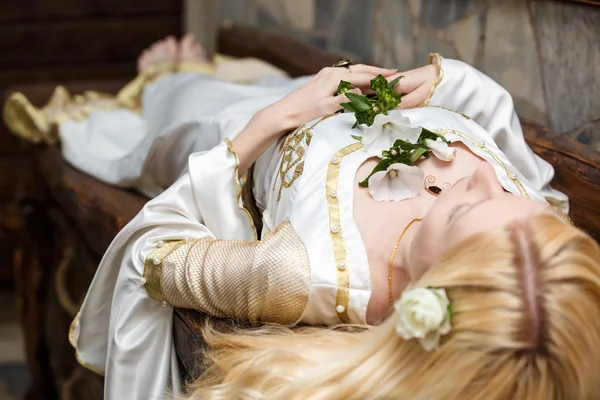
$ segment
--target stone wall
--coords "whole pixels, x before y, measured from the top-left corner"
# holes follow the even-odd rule
[[[600,150],[600,78],[600,38],[600,7],[572,2],[561,2],[513,0],[219,0],[220,20],[232,20],[295,36],[320,48],[336,51],[354,58],[404,70],[425,64],[429,52],[438,52],[446,57],[460,59],[480,69],[507,88],[514,98],[518,113]]]

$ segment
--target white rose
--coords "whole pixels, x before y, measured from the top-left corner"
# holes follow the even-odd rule
[[[406,340],[417,338],[421,343],[426,351],[430,351],[437,347],[440,336],[448,333],[451,329],[449,307],[449,302],[444,289],[432,288],[415,288],[404,292],[401,297],[394,305],[397,314],[396,319],[396,330],[399,336]]]

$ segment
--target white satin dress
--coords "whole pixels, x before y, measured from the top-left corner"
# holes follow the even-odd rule
[[[323,324],[366,323],[366,310],[372,290],[367,253],[352,215],[356,171],[369,155],[352,136],[353,115],[347,113],[314,120],[269,148],[255,164],[253,193],[262,212],[264,227],[261,239],[240,199],[241,186],[237,178],[238,159],[228,141],[241,131],[254,112],[281,98],[308,79],[281,81],[279,85],[239,86],[192,74],[176,74],[163,79],[145,89],[142,116],[123,110],[93,113],[85,122],[65,122],[60,128],[64,156],[78,168],[109,183],[132,187],[154,197],[114,240],[102,260],[77,318],[73,322],[70,339],[82,364],[105,376],[105,399],[157,400],[168,391],[178,393],[181,385],[172,332],[173,306],[195,308],[213,315],[240,318],[257,324],[265,322]],[[441,133],[453,141],[460,141],[479,157],[491,164],[501,185],[511,193],[544,202],[550,198],[563,214],[568,212],[567,197],[549,186],[554,170],[527,146],[509,94],[491,79],[462,62],[433,57],[440,67],[440,79],[423,108],[397,111],[410,118],[411,123]]]

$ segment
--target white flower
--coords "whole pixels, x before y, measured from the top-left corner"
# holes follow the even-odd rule
[[[441,140],[436,140],[426,139],[425,142],[426,145],[433,154],[439,159],[443,161],[449,162],[454,160],[456,156],[456,148],[450,148],[447,143]]]
[[[437,347],[441,336],[447,334],[451,328],[450,320],[449,301],[444,289],[432,288],[416,288],[414,289],[406,290],[398,301],[394,305],[397,314],[395,323],[397,333],[405,340],[409,340],[414,338],[418,339],[426,351],[431,351]]]
[[[381,156],[382,151],[389,150],[397,139],[400,139],[413,144],[417,142],[421,134],[422,128],[420,127],[410,126],[410,118],[402,116],[400,112],[393,112],[387,115],[383,114],[379,114],[375,116],[374,123],[369,127],[365,128],[362,141],[366,150],[370,155],[377,156]]]
[[[399,201],[410,198],[415,197],[421,189],[423,184],[424,174],[422,170],[417,167],[398,163],[390,165],[385,171],[380,171],[375,173],[369,178],[368,183],[369,191],[372,197],[377,201]]]

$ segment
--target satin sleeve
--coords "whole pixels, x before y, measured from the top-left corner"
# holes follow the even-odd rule
[[[432,54],[429,61],[438,65],[440,73],[439,77],[423,106],[436,106],[446,108],[460,112],[471,118],[487,131],[512,164],[525,176],[535,189],[547,199],[549,203],[563,213],[568,214],[569,206],[567,196],[551,187],[550,183],[554,175],[554,168],[547,162],[535,154],[527,144],[525,140],[519,119],[516,113],[512,97],[503,87],[487,76],[476,69],[463,62],[444,58],[438,54]]]
[[[145,264],[146,287],[150,296],[157,301],[166,302],[176,307],[196,309],[217,317],[228,317],[248,321],[253,324],[270,323],[293,325],[298,321],[307,303],[310,283],[310,272],[308,256],[303,244],[289,222],[284,222],[273,232],[267,233],[260,241],[252,242],[229,240],[220,240],[209,237],[165,242],[148,255]]]
[[[103,257],[77,317],[73,322],[69,338],[76,351],[77,360],[87,368],[106,376],[105,399],[112,400],[127,399],[138,400],[163,397],[168,390],[177,395],[180,385],[179,374],[172,336],[173,307],[163,304],[150,296],[146,288],[147,280],[144,276],[145,262],[150,253],[158,249],[161,242],[179,241],[188,238],[196,240],[213,240],[253,242],[257,239],[252,219],[240,203],[241,188],[237,178],[239,161],[229,142],[225,140],[209,151],[193,154],[189,159],[189,170],[162,194],[148,202],[139,213],[116,237]],[[227,280],[232,269],[219,271],[220,279]],[[185,284],[185,277],[181,277],[178,283]]]

